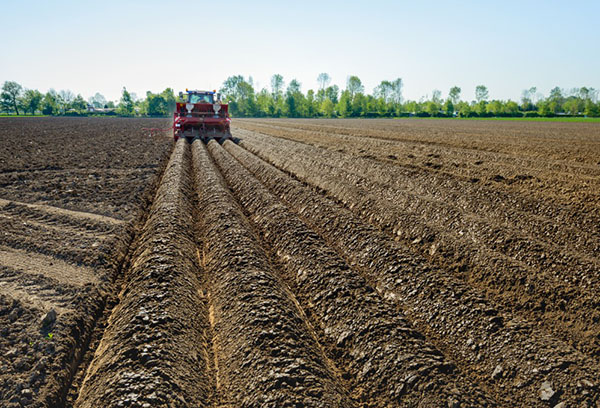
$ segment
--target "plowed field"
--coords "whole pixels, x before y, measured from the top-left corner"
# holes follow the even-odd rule
[[[0,119],[0,241],[0,402],[6,407],[382,407],[405,406],[437,407],[518,406],[563,407],[600,405],[600,128],[597,124],[431,120],[234,120],[237,143],[172,142],[168,134],[149,136],[142,127],[168,127],[161,119]]]

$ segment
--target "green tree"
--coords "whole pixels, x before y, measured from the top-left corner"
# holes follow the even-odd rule
[[[514,117],[519,116],[520,112],[519,111],[519,106],[516,102],[512,101],[508,100],[510,101],[507,101],[504,107],[504,111],[507,116],[511,116]]]
[[[253,86],[240,75],[227,78],[220,91],[224,96],[225,100],[231,101],[229,105],[230,113],[236,116],[256,116],[258,109]]]
[[[524,112],[525,111],[529,111],[534,109],[534,106],[531,99],[530,92],[529,90],[523,90],[522,93],[521,102],[521,106]]]
[[[478,115],[478,116],[483,117],[487,116],[487,102],[484,100],[482,100],[475,104],[473,111]]]
[[[449,97],[448,97],[451,101],[453,105],[457,105],[460,100],[461,88],[457,86],[452,86],[454,87],[450,88],[449,95]]]
[[[320,73],[317,78],[317,82],[319,83],[319,90],[325,90],[329,84],[331,80],[329,74],[325,73]]]
[[[456,107],[457,113],[458,111],[458,116],[463,117],[470,117],[473,115],[473,111],[472,107],[468,102],[464,101],[459,101],[459,102]]]
[[[122,116],[134,116],[134,103],[133,99],[124,86],[122,90],[122,95],[117,109],[117,113]]]
[[[375,98],[383,100],[383,102],[387,103],[392,101],[394,89],[392,82],[385,80],[380,82],[380,83],[374,90],[373,95]]]
[[[37,90],[26,90],[22,98],[22,103],[24,111],[27,112],[29,111],[33,116],[40,107],[43,97],[43,95]]]
[[[528,91],[529,97],[531,101],[531,103],[535,106],[538,100],[537,93],[537,87],[533,86]]]
[[[446,116],[450,117],[454,116],[454,106],[455,106],[452,100],[452,98],[448,97],[450,98],[447,98],[443,106],[443,109],[446,115]]]
[[[58,95],[54,89],[50,89],[44,96],[41,103],[41,109],[43,114],[48,115],[55,115],[59,113]]]
[[[352,96],[349,90],[344,90],[341,94],[339,101],[337,104],[337,111],[340,117],[347,117],[351,116],[352,110]]]
[[[71,104],[75,98],[75,94],[72,91],[68,90],[63,90],[59,91],[59,96],[58,101],[60,108],[61,112],[64,113],[66,112],[71,108]]]
[[[285,114],[289,117],[302,117],[306,115],[305,109],[306,107],[306,103],[305,98],[300,89],[302,85],[294,78],[289,84],[286,92],[286,96],[285,100],[286,104]]]
[[[572,96],[570,96],[564,103],[563,105],[565,112],[571,115],[576,115],[578,114],[582,111],[583,107],[582,102],[579,98]]]
[[[0,96],[1,102],[4,107],[10,107],[19,116],[19,103],[23,90],[22,86],[16,82],[12,81],[7,81],[3,84]]]
[[[355,94],[364,92],[364,87],[362,84],[361,80],[356,76],[350,76],[347,81],[347,85],[346,89],[350,92],[350,96],[352,100],[353,99]]]
[[[283,91],[284,85],[283,76],[279,74],[276,74],[271,77],[271,86],[273,98],[276,100],[279,98],[283,95]]]
[[[275,113],[275,107],[274,102],[272,96],[267,89],[263,88],[260,92],[256,94],[257,106],[258,115],[261,116],[272,117]]]
[[[324,94],[325,92],[325,98],[329,99],[334,105],[338,103],[339,88],[337,85],[333,85],[326,88]]]
[[[475,93],[475,97],[477,101],[478,102],[487,101],[489,96],[489,93],[487,87],[483,85],[478,85],[476,88]]]
[[[325,99],[321,102],[320,109],[320,114],[325,117],[330,118],[334,117],[335,113],[335,106],[331,99]]]
[[[170,116],[175,112],[176,106],[176,96],[174,90],[169,87],[162,91],[160,95],[163,99],[165,104],[165,114],[169,116]]]
[[[84,98],[79,94],[74,98],[74,99],[71,104],[71,109],[72,109],[81,114],[87,111],[87,107],[88,105]]]
[[[89,104],[98,109],[105,108],[107,102],[105,97],[101,94],[97,92],[96,94],[88,99]]]
[[[170,90],[170,88],[166,88],[168,89],[157,95],[147,90],[145,103],[143,105],[143,110],[146,115],[151,116],[166,116],[172,113],[169,105],[172,101],[168,101],[169,97],[168,92],[166,96],[163,92]],[[173,94],[173,99],[172,103],[175,104],[175,99]]]
[[[393,81],[391,81],[392,87],[391,99],[394,104],[399,105],[401,104],[403,100],[403,96],[402,92],[403,88],[403,80],[400,78],[398,78]]]
[[[367,99],[363,93],[360,92],[355,94],[352,100],[351,107],[351,116],[355,117],[359,117],[364,116],[367,111]]]
[[[431,116],[434,117],[439,116],[441,108],[439,104],[437,102],[433,101],[427,101],[425,104],[425,112]]]
[[[486,113],[492,116],[502,116],[504,112],[504,106],[502,102],[498,100],[493,100],[487,104],[486,107]]]
[[[306,106],[306,108],[302,110],[304,110],[307,117],[311,118],[316,116],[318,112],[318,102],[316,99],[314,90],[310,89],[312,90],[308,90],[305,100]]]
[[[589,99],[585,101],[584,114],[586,116],[591,117],[595,117],[600,116],[600,107],[590,99]]]
[[[538,113],[540,116],[544,116],[546,117],[555,115],[551,108],[549,101],[543,100],[538,102]]]

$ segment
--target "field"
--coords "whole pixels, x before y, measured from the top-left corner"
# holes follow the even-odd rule
[[[169,126],[164,120],[101,118],[0,118],[0,361],[0,405],[47,407],[387,407],[398,406],[453,407],[482,406],[600,407],[600,124],[520,121],[234,119],[232,132],[239,143],[172,142],[167,133],[151,136],[141,128]]]

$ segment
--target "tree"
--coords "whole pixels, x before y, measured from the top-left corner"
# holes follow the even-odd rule
[[[274,99],[278,99],[282,94],[284,85],[283,76],[279,74],[276,74],[271,77],[271,84],[272,94]]]
[[[596,104],[590,99],[589,99],[585,101],[584,114],[585,116],[592,117],[596,117],[600,115],[600,107]]]
[[[392,90],[391,97],[392,102],[398,105],[402,103],[403,99],[402,93],[403,85],[403,81],[401,78],[397,78],[397,79],[391,82],[392,86]]]
[[[378,99],[380,99],[385,103],[391,102],[393,97],[394,88],[392,82],[384,80],[374,89],[373,96]]]
[[[231,114],[241,116],[254,116],[258,111],[254,89],[252,85],[241,75],[237,75],[226,79],[220,91],[224,95],[225,99],[231,101],[229,106]]]
[[[367,111],[367,99],[364,94],[359,92],[354,95],[351,106],[351,116],[356,117],[364,116]]]
[[[443,106],[443,109],[447,116],[451,117],[454,116],[454,102],[453,104],[451,97],[447,98]]]
[[[489,94],[487,87],[483,85],[478,85],[475,91],[475,95],[477,102],[487,101]]]
[[[155,94],[147,90],[146,99],[144,107],[145,113],[150,116],[166,116],[168,113],[168,104],[162,94]]]
[[[69,90],[61,90],[59,93],[60,98],[64,104],[64,108],[67,109],[73,100],[74,100],[75,96],[73,92]]]
[[[504,107],[504,111],[506,115],[515,117],[519,115],[519,107],[517,103],[511,100],[507,101]]]
[[[107,102],[104,96],[101,94],[97,92],[96,94],[88,99],[89,104],[93,106],[95,108],[103,108],[105,107]]]
[[[337,111],[340,117],[350,117],[352,109],[351,101],[352,103],[352,98],[351,94],[349,90],[344,90],[341,94],[339,101],[337,105]]]
[[[436,89],[432,91],[432,98],[431,100],[436,104],[441,104],[442,100],[441,95],[441,91]]]
[[[122,95],[117,110],[117,114],[124,116],[133,116],[134,112],[134,102],[132,98],[130,93],[129,93],[124,86],[122,90]]]
[[[316,116],[318,111],[318,105],[315,96],[314,90],[310,89],[307,93],[305,100],[305,104],[306,106],[302,109],[307,117],[311,118]]]
[[[362,84],[361,80],[356,76],[350,76],[347,81],[347,87],[346,89],[350,92],[350,96],[352,100],[353,99],[355,94],[364,92],[364,87]]]
[[[54,89],[50,89],[44,96],[41,105],[41,109],[43,114],[48,115],[53,115],[58,113],[60,108],[59,107],[58,95]]]
[[[486,112],[491,115],[494,116],[501,116],[504,112],[504,107],[501,101],[495,100],[490,101],[486,106]]]
[[[257,94],[256,94],[258,114],[260,116],[264,116],[271,117],[275,115],[275,105],[272,96],[266,88],[264,88]]]
[[[337,85],[332,85],[325,89],[325,98],[330,100],[333,104],[337,104],[338,102],[339,88]]]
[[[481,100],[481,101],[475,104],[473,108],[473,110],[478,116],[482,117],[487,116],[487,103],[485,100]]]
[[[531,99],[532,104],[534,104],[535,105],[538,99],[537,96],[537,87],[533,86],[528,90],[529,94],[529,98]]]
[[[463,117],[470,117],[473,115],[473,111],[471,105],[470,106],[468,102],[463,101],[459,101],[459,102],[456,107],[457,113],[458,111],[458,116]]]
[[[571,115],[577,115],[581,112],[582,108],[582,102],[579,98],[572,96],[568,98],[567,99],[563,105],[565,112]]]
[[[5,81],[2,87],[2,91],[0,97],[2,101],[2,106],[9,107],[14,110],[17,115],[19,115],[19,100],[22,94],[23,90],[22,86],[16,82],[12,81]]]
[[[160,95],[164,101],[165,106],[164,110],[165,114],[169,116],[172,115],[176,108],[176,98],[174,90],[171,88],[166,88]]]
[[[306,114],[304,110],[306,106],[305,98],[301,91],[301,86],[300,82],[295,79],[293,79],[288,86],[286,93],[286,109],[285,113],[290,117],[302,117]]]
[[[457,105],[460,100],[461,88],[457,86],[454,86],[450,89],[448,98],[450,99],[453,104],[453,105]]]
[[[320,73],[317,78],[317,80],[319,84],[319,90],[324,90],[329,84],[331,80],[329,74],[325,73]]]
[[[74,99],[72,103],[71,104],[71,108],[80,113],[85,112],[87,109],[87,103],[79,93]]]
[[[22,98],[22,102],[23,108],[25,112],[31,112],[32,116],[39,109],[43,98],[43,95],[37,90],[26,90]]]
[[[330,118],[334,117],[335,111],[335,106],[331,99],[324,99],[321,104],[320,109],[320,113],[325,117]]]

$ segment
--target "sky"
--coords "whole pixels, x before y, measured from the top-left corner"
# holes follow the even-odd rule
[[[42,91],[67,89],[86,98],[99,92],[110,100],[118,100],[123,86],[140,96],[172,87],[176,92],[186,89],[218,89],[226,78],[232,75],[251,76],[257,89],[270,86],[270,77],[277,72],[287,81],[299,79],[303,91],[318,88],[317,75],[325,71],[342,90],[349,75],[357,75],[369,94],[381,80],[403,79],[405,99],[419,100],[438,88],[445,98],[451,86],[462,87],[462,99],[473,100],[476,85],[487,85],[491,99],[519,99],[523,90],[534,86],[545,96],[555,86],[567,89],[584,86],[600,89],[600,0],[562,1],[395,1],[373,0],[320,1],[306,0],[295,2],[258,0],[246,1],[186,1],[124,0],[76,1],[0,0],[0,83],[8,80],[17,81],[25,87]]]

